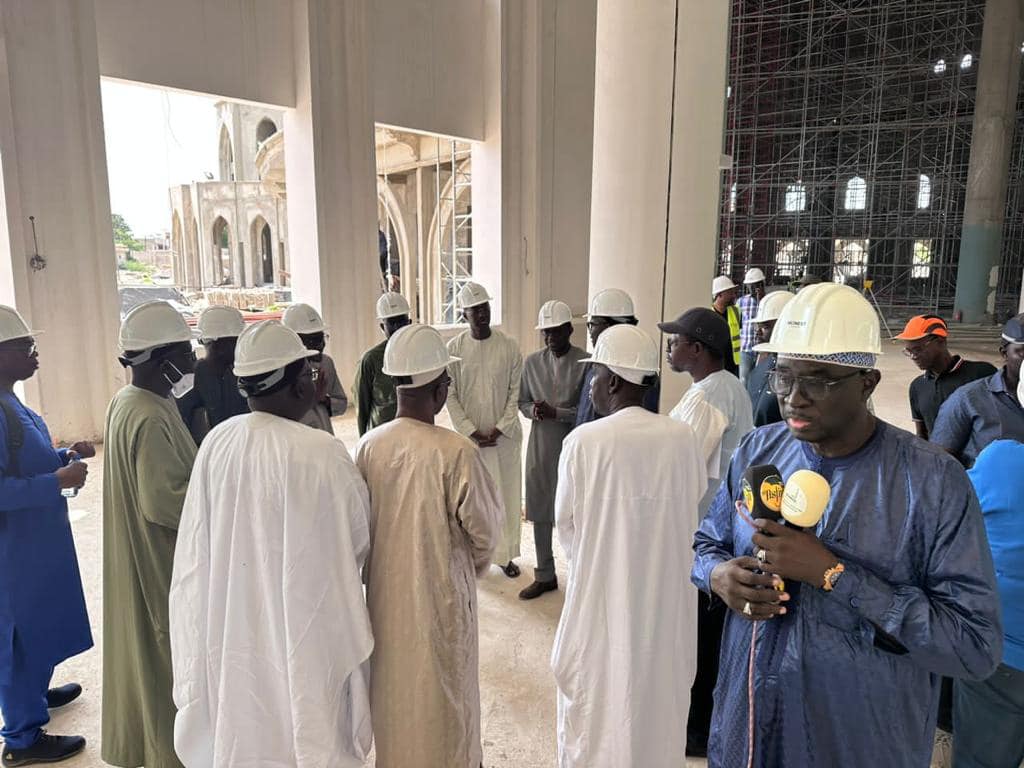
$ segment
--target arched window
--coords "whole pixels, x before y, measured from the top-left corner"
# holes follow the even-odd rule
[[[259,123],[256,130],[257,147],[277,132],[277,128],[273,121],[268,118],[264,118]]]
[[[940,59],[934,64],[933,70],[935,74],[941,74],[945,72],[946,68],[946,63],[944,59]]]
[[[919,177],[919,188],[917,202],[917,206],[920,210],[930,207],[931,197],[931,182],[929,176],[922,174]]]
[[[212,224],[212,265],[215,284],[220,285],[233,284],[233,279],[231,267],[231,253],[232,255],[230,228],[226,220],[219,215]]]
[[[848,181],[846,188],[844,206],[845,210],[862,210],[866,208],[867,190],[866,182],[862,177],[856,176]]]
[[[786,189],[784,203],[785,211],[790,212],[798,212],[806,209],[806,186],[799,182],[798,183],[789,185]]]
[[[734,181],[730,188],[729,199],[729,209],[730,213],[735,213],[737,204],[737,185]]]
[[[962,70],[966,70],[970,69],[973,63],[973,55],[970,53],[966,53],[962,58],[960,63],[960,67]]]

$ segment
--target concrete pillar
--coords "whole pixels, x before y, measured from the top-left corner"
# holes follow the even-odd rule
[[[106,406],[123,376],[115,358],[119,311],[104,141],[93,0],[6,0],[0,4],[0,202],[0,302],[16,305],[33,327],[45,331],[38,337],[41,371],[24,386],[28,403],[43,415],[55,440],[97,439],[102,435]],[[34,249],[29,216],[35,217],[39,251],[46,261],[45,269],[33,270],[29,261]]]
[[[350,388],[356,363],[364,351],[381,339],[375,315],[375,304],[380,293],[376,225],[376,188],[374,126],[369,73],[369,3],[365,0],[298,0],[294,5],[296,108],[285,113],[285,138],[287,198],[293,297],[319,307],[330,329],[329,349],[345,386]]]
[[[658,338],[657,322],[697,305],[710,306],[715,263],[728,44],[728,3],[699,0],[652,0],[640,4],[630,0],[600,0],[598,8],[592,204],[590,239],[590,293],[614,286],[632,294],[642,328]],[[685,387],[684,377],[668,374],[662,386],[662,411],[675,404]]]
[[[977,85],[976,100],[954,308],[954,319],[973,324],[992,317],[1001,251],[1010,159],[1013,143],[1021,61],[1021,3],[1017,0],[986,0]]]

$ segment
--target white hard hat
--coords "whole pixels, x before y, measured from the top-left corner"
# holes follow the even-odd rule
[[[829,282],[810,285],[802,289],[783,307],[769,342],[757,345],[754,350],[785,355],[833,355],[843,353],[858,353],[876,355],[882,354],[878,314],[865,297],[852,287]]]
[[[765,282],[766,280],[765,276],[762,270],[758,268],[751,268],[746,273],[744,279],[744,285],[748,285]]]
[[[180,313],[165,301],[152,301],[137,306],[126,315],[121,325],[119,335],[119,347],[122,352],[139,352],[177,343],[193,341],[195,336]],[[136,363],[146,361],[135,358]]]
[[[472,281],[466,283],[459,292],[458,299],[458,304],[461,309],[466,309],[484,304],[492,300],[486,289],[481,285]]]
[[[592,298],[588,317],[635,317],[635,311],[633,302],[629,294],[620,289],[611,288],[598,291]]]
[[[410,308],[408,302],[402,294],[395,292],[386,292],[378,300],[376,304],[376,315],[379,320],[383,320],[394,317],[406,316],[410,314]]]
[[[727,276],[721,275],[714,278],[712,286],[712,296],[714,297],[726,291],[733,289],[737,287],[733,281]]]
[[[387,343],[384,356],[383,371],[386,375],[394,377],[412,377],[412,383],[398,386],[408,388],[421,386],[435,380],[452,362],[458,362],[460,358],[452,357],[443,339],[438,331],[429,325],[413,324],[404,327],[391,336]]]
[[[572,321],[572,314],[571,310],[567,304],[561,301],[551,300],[543,304],[539,312],[537,330],[544,330],[558,327]]]
[[[758,304],[756,315],[753,321],[755,323],[762,323],[778,319],[782,310],[796,295],[792,293],[784,290],[770,292],[762,298]]]
[[[599,338],[592,356],[579,362],[593,362],[605,365],[617,375],[636,384],[642,384],[645,378],[657,373],[659,369],[659,347],[647,333],[635,326],[620,324],[607,329]]]
[[[233,307],[221,306],[209,306],[200,314],[197,325],[198,334],[201,340],[211,341],[223,338],[237,338],[245,330],[245,323],[241,312]]]
[[[288,307],[283,314],[282,323],[297,334],[309,334],[325,332],[326,327],[320,314],[310,305],[303,303],[297,303]]]
[[[14,308],[4,305],[0,305],[0,343],[13,340],[30,337],[39,332],[30,330],[25,322],[18,312]]]
[[[317,351],[307,349],[297,334],[276,320],[265,320],[246,328],[238,338],[233,369],[235,377],[250,377],[272,372],[281,369],[298,360],[319,355]]]

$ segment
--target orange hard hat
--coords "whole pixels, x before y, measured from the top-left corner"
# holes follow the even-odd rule
[[[918,340],[930,335],[939,336],[945,338],[949,337],[946,323],[942,318],[935,315],[918,315],[910,319],[901,333],[894,338],[901,340],[908,341]]]

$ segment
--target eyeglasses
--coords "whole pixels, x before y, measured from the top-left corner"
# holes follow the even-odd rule
[[[914,347],[906,346],[903,351],[903,354],[908,357],[913,358],[919,357],[936,338],[935,336],[930,336],[927,341]]]
[[[0,352],[7,351],[19,353],[23,354],[28,357],[36,356],[38,349],[35,341],[18,344],[0,345]]]
[[[789,396],[798,385],[805,396],[812,400],[822,400],[831,392],[832,388],[843,382],[856,376],[865,374],[868,370],[858,370],[845,376],[835,379],[828,379],[817,377],[804,377],[796,376],[784,371],[775,370],[768,374],[768,384],[771,391],[778,396]]]

